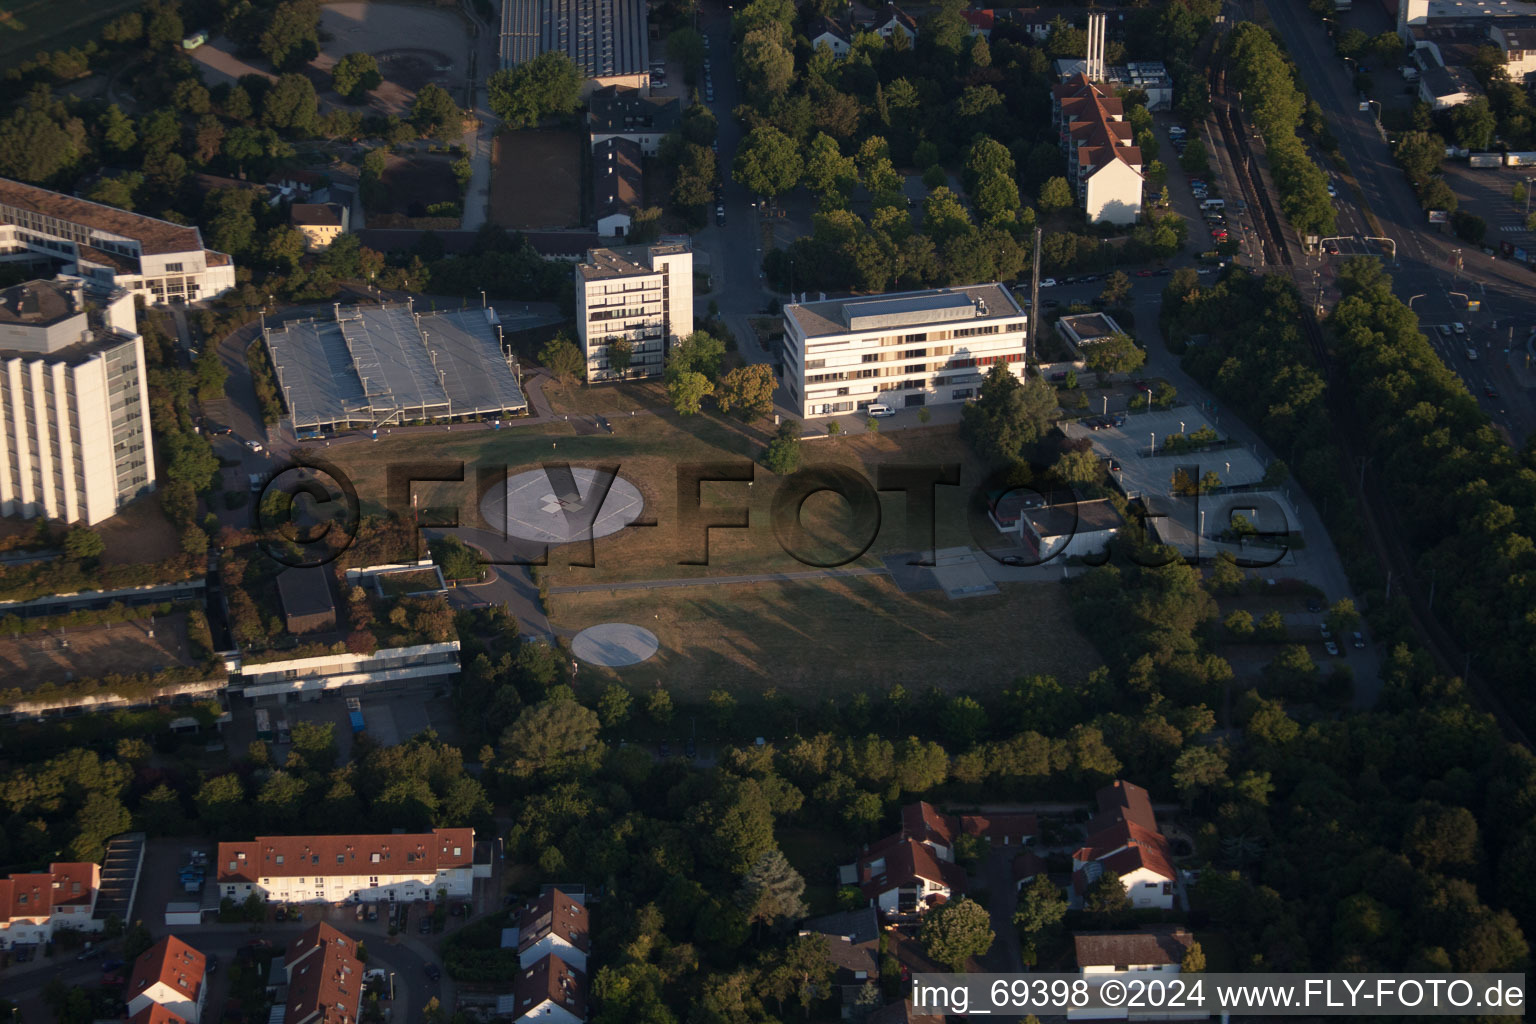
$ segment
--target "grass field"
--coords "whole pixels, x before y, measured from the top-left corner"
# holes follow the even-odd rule
[[[576,436],[564,422],[540,431],[524,430],[393,437],[388,445],[351,445],[327,453],[354,482],[365,513],[383,511],[389,463],[463,459],[465,483],[419,483],[414,486],[420,508],[459,507],[463,525],[484,528],[474,483],[478,467],[506,465],[510,476],[554,459],[581,465],[612,465],[641,492],[647,505],[640,519],[656,521],[655,528],[634,527],[595,542],[596,568],[567,568],[569,562],[586,559],[585,544],[551,553],[551,571],[562,585],[761,572],[797,571],[807,567],[782,550],[770,517],[782,481],[757,465],[754,483],[703,483],[699,499],[702,508],[750,507],[750,528],[710,530],[708,565],[681,564],[703,557],[701,530],[680,528],[678,468],[683,464],[732,462],[743,466],[762,452],[771,424],[745,425],[711,415],[680,418],[669,412],[611,416],[614,434]],[[805,443],[805,464],[833,464],[853,469],[873,482],[879,462],[965,462],[967,454],[952,426],[886,435],[860,435]],[[873,524],[855,524],[843,499],[824,492],[811,498],[801,509],[801,522],[826,544],[809,546],[805,553],[822,562],[859,547]],[[982,474],[974,464],[962,469],[962,488],[937,488],[939,546],[971,543],[965,520],[965,500]],[[879,556],[910,550],[902,493],[889,491],[881,497],[882,515],[873,543],[855,565],[879,565]],[[593,389],[591,395],[621,395],[619,389]]]
[[[31,58],[38,50],[51,50],[83,44],[97,35],[97,27],[123,12],[140,6],[137,0],[0,0],[0,58]]]
[[[885,577],[861,577],[797,582],[759,583],[653,592],[553,594],[547,602],[551,623],[574,630],[609,621],[635,622],[655,631],[662,648],[652,660],[616,671],[583,666],[583,674],[615,679],[641,690],[662,681],[680,702],[700,702],[717,686],[751,696],[771,688],[805,703],[899,683],[916,691],[935,685],[948,692],[984,692],[1008,685],[1021,675],[1039,672],[1077,680],[1100,661],[1090,645],[1074,629],[1061,586],[1052,583],[1008,585],[1001,594],[951,602],[938,592],[903,594]]]
[[[584,144],[585,135],[567,131],[524,130],[497,134],[494,141],[491,181],[491,221],[507,229],[557,229],[581,226],[581,148]]]

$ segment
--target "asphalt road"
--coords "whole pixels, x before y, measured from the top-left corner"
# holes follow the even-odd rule
[[[1285,0],[1264,1],[1312,97],[1323,107],[1331,129],[1383,236],[1397,242],[1397,262],[1390,267],[1398,296],[1408,302],[1427,325],[1460,321],[1466,324],[1480,355],[1476,361],[1467,357],[1465,346],[1436,345],[1492,418],[1518,446],[1536,429],[1536,410],[1526,389],[1524,341],[1536,315],[1536,274],[1511,262],[1490,257],[1450,235],[1433,230],[1370,113],[1361,111],[1350,73],[1335,53],[1322,24],[1301,5]],[[1305,288],[1308,274],[1315,270],[1325,289],[1332,268],[1323,266],[1346,258],[1312,255],[1296,275]],[[1346,226],[1365,221],[1363,213],[1349,213]],[[1473,314],[1465,306],[1468,298],[1480,301],[1481,309]],[[1485,385],[1492,386],[1498,398],[1484,396]],[[1258,0],[1243,0],[1241,8],[1248,11]],[[1342,209],[1351,206],[1346,195],[1338,205]],[[1510,346],[1509,328],[1514,326],[1514,346]],[[1504,347],[1514,348],[1505,360]]]

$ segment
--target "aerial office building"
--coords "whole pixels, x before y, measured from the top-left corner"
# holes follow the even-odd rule
[[[82,283],[71,279],[26,282],[0,292],[0,485],[0,514],[47,518],[93,525],[113,516],[123,505],[154,489],[155,473],[142,339],[136,331],[133,297],[121,288],[112,293],[104,306],[87,311]]]
[[[576,317],[580,347],[586,359],[589,381],[612,380],[618,376],[609,359],[615,343],[628,342],[630,353],[627,371],[630,376],[654,376],[663,372],[669,342],[693,334],[693,302],[692,253],[686,241],[591,250],[575,270]]]
[[[1003,285],[993,283],[874,296],[794,303],[784,306],[784,381],[793,407],[807,417],[859,412],[876,403],[901,409],[973,399],[988,368],[1001,361],[1019,378],[1025,374],[1028,317]]]
[[[235,286],[235,268],[229,255],[204,248],[198,228],[176,224],[0,178],[0,262],[28,262],[48,265],[48,277],[58,270],[80,277],[95,294],[105,295],[120,287],[143,297],[149,303],[212,298]]]

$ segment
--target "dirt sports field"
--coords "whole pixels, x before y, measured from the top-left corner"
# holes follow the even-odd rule
[[[151,672],[163,667],[192,664],[182,612],[154,618],[152,638],[148,618],[120,623],[21,635],[0,634],[0,677],[8,685],[28,689],[44,682],[103,677],[110,674]]]
[[[435,203],[456,201],[458,197],[457,187],[447,158],[427,156],[404,157],[390,156],[382,179],[388,190],[392,211],[414,217],[426,216],[426,208]]]
[[[581,181],[580,177],[582,136],[575,132],[527,130],[498,134],[495,138],[491,187],[491,221],[507,229],[559,229],[580,226]]]

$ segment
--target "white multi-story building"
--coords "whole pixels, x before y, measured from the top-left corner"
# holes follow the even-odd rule
[[[259,837],[249,842],[219,843],[217,880],[221,896],[241,902],[254,893],[269,902],[331,902],[435,899],[440,888],[451,898],[471,896],[474,873],[474,829],[454,828],[419,834]]]
[[[988,367],[1003,361],[1018,378],[1025,374],[1028,317],[1003,285],[988,284],[785,305],[784,381],[792,405],[806,418],[861,411],[876,403],[899,409],[974,399]]]
[[[51,262],[56,269],[81,277],[94,292],[107,293],[119,287],[144,296],[147,303],[211,298],[235,286],[235,268],[229,255],[204,248],[198,227],[175,224],[6,179],[0,179],[0,262]]]
[[[1144,182],[1141,149],[1134,144],[1134,131],[1125,118],[1123,101],[1109,93],[1106,87],[1095,84],[1087,74],[1078,74],[1053,87],[1053,105],[1062,144],[1067,154],[1068,179],[1090,222],[1106,221],[1115,224],[1133,224],[1141,214]]]
[[[693,334],[693,255],[686,242],[592,249],[575,269],[576,318],[579,343],[587,362],[589,381],[613,380],[618,376],[610,366],[609,353],[614,341],[626,340],[631,348],[629,376],[653,376],[663,373],[668,343]]]
[[[95,905],[100,886],[100,867],[93,863],[69,862],[50,864],[48,873],[16,874],[0,880],[0,948],[48,942],[58,928],[99,931],[105,923],[94,919]]]
[[[121,507],[154,489],[155,474],[142,338],[136,333],[133,297],[124,289],[114,290],[100,309],[87,312],[83,287],[77,280],[31,281],[0,292],[0,514],[47,518],[94,525],[116,514]]]

